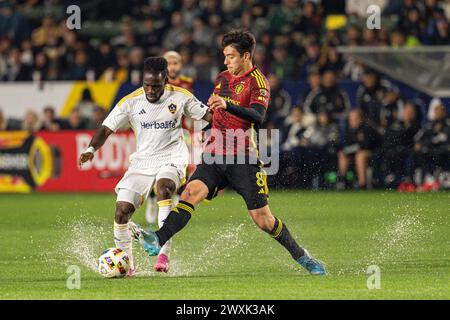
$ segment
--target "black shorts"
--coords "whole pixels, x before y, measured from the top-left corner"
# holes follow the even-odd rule
[[[207,197],[208,201],[217,196],[218,192],[228,186],[237,191],[244,199],[249,210],[261,208],[267,205],[268,192],[267,177],[264,170],[258,164],[207,164],[203,163],[198,165],[195,171],[188,181],[200,180],[207,185],[209,192]]]

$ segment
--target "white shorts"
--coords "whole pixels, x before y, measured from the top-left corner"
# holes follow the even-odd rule
[[[121,201],[128,202],[134,205],[135,209],[139,208],[148,196],[157,181],[163,178],[172,180],[175,184],[177,189],[184,183],[186,169],[170,165],[166,165],[158,169],[157,173],[153,175],[146,174],[132,170],[128,170],[116,186],[115,191],[117,194],[117,201]]]

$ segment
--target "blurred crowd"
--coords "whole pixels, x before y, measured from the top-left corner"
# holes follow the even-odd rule
[[[450,40],[449,24],[450,2],[434,0],[411,0],[375,1],[381,5],[388,26],[378,30],[365,28],[366,13],[361,9],[374,1],[334,0],[330,1],[280,0],[142,0],[116,1],[92,0],[81,5],[81,30],[69,30],[66,25],[66,9],[73,1],[63,0],[9,0],[0,2],[0,81],[117,79],[139,83],[142,63],[145,56],[158,55],[168,50],[177,50],[183,56],[184,74],[196,80],[212,80],[223,67],[223,58],[219,49],[219,44],[223,33],[234,27],[250,29],[256,36],[258,45],[255,56],[255,61],[265,74],[273,73],[283,80],[305,78],[311,66],[317,65],[322,69],[331,69],[337,72],[339,78],[351,78],[358,81],[361,75],[360,68],[344,60],[336,50],[337,45],[360,46],[403,46],[448,44]],[[120,27],[115,35],[111,36],[105,32],[93,36],[83,29],[93,22],[105,26],[105,20]],[[347,20],[345,24],[332,27],[331,15],[343,15]],[[43,8],[42,12],[52,12],[39,20],[28,13],[34,8]]]
[[[357,0],[312,1],[298,0],[143,0],[113,1],[93,0],[87,5],[81,5],[82,23],[81,30],[68,30],[65,10],[72,2],[64,0],[0,0],[0,81],[85,80],[117,80],[138,85],[142,82],[142,67],[145,57],[175,50],[181,54],[182,74],[196,81],[213,81],[218,73],[224,69],[220,43],[224,33],[234,27],[252,30],[258,40],[253,61],[269,79],[272,92],[265,128],[280,128],[282,169],[275,183],[287,187],[333,187],[338,188],[399,187],[403,190],[440,188],[440,173],[450,171],[450,121],[443,103],[435,98],[428,109],[416,101],[405,100],[397,87],[357,61],[343,56],[337,50],[337,46],[391,46],[450,45],[450,0]],[[24,129],[34,131],[39,130],[96,129],[108,113],[92,101],[89,92],[85,92],[83,100],[66,119],[59,119],[50,105],[39,115],[31,109],[22,120],[7,119],[0,109],[0,130]],[[379,30],[365,28],[366,6],[375,3],[382,7],[383,26]],[[308,81],[308,87],[295,101],[283,87],[283,82],[288,80]],[[356,105],[351,105],[348,93],[338,84],[344,79],[361,82],[356,98]],[[109,21],[118,26],[116,35],[110,36],[105,31],[93,35],[83,29],[90,21],[102,29]],[[52,12],[39,19],[26,14],[37,7]]]
[[[329,86],[327,77],[332,77],[326,73],[323,75],[313,72],[310,77],[310,83],[317,80],[318,84],[306,97],[305,101],[290,108],[283,104],[287,96],[283,89],[277,89],[273,91],[270,113],[265,125],[269,128],[280,128],[281,135],[280,172],[274,186],[297,188],[334,188],[338,189],[397,188],[402,191],[427,191],[450,187],[450,119],[445,106],[440,99],[433,99],[426,113],[420,100],[407,100],[402,98],[398,90],[372,70],[368,69],[363,74],[363,81],[358,89],[356,106],[350,107],[345,92],[335,84]],[[340,105],[343,100],[343,108],[335,107]]]

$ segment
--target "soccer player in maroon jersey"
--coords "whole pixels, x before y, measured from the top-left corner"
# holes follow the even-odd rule
[[[140,239],[146,251],[151,255],[156,255],[165,242],[186,225],[194,211],[195,206],[205,199],[212,199],[217,195],[218,191],[228,186],[237,191],[245,200],[250,216],[259,228],[268,233],[287,249],[293,258],[312,274],[325,275],[325,270],[322,264],[311,256],[306,249],[299,246],[288,230],[285,224],[279,219],[273,216],[267,202],[267,196],[268,190],[264,173],[258,161],[258,151],[252,133],[263,122],[270,97],[270,88],[267,80],[253,63],[252,58],[255,46],[255,37],[247,31],[231,31],[224,36],[222,43],[227,70],[217,76],[213,95],[209,99],[208,104],[213,115],[212,128],[213,132],[203,154],[203,162],[199,164],[182,194],[179,203],[170,213],[162,226],[158,231],[138,232],[135,236]],[[238,159],[239,154],[245,154],[245,165],[235,161],[230,164],[226,163],[226,158]],[[249,140],[242,136],[245,131],[250,131]],[[210,159],[216,159],[216,163],[211,163]]]

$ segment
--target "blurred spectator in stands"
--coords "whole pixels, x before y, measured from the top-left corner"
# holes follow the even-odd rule
[[[205,0],[200,2],[202,6],[201,9],[200,16],[204,21],[208,21],[209,17],[216,15],[223,19],[224,15],[224,11],[223,13],[221,6],[220,8],[220,1],[218,0]]]
[[[375,30],[367,28],[363,28],[362,35],[362,40],[361,45],[366,46],[377,46],[380,44],[377,38],[377,35]]]
[[[300,71],[298,75],[302,80],[306,78],[311,69],[312,68],[318,64],[320,56],[320,48],[318,44],[316,42],[312,41],[307,41],[305,44],[305,56],[303,59],[301,66]]]
[[[387,88],[384,82],[381,81],[378,73],[371,69],[367,69],[364,73],[361,85],[358,87],[356,95],[356,101],[357,107],[361,109],[366,119],[368,124],[373,128],[378,130],[378,128],[380,125],[382,103],[384,96],[387,91]]]
[[[196,17],[200,16],[201,12],[200,8],[198,6],[197,0],[182,0],[182,4],[181,9],[180,11],[184,22],[186,27],[191,28],[193,27],[194,21]]]
[[[317,92],[320,88],[321,82],[321,76],[319,71],[318,68],[311,68],[309,73],[308,74],[308,84],[309,86],[307,90],[300,95],[299,96],[297,101],[297,105],[299,106],[303,106],[307,97],[313,92]]]
[[[353,24],[349,24],[346,30],[346,42],[347,46],[359,46],[361,41],[361,32],[357,25]]]
[[[32,35],[33,46],[38,47],[44,46],[47,42],[49,35],[60,36],[60,31],[57,27],[57,25],[54,17],[50,15],[46,15],[42,20],[41,26],[33,30]]]
[[[124,82],[127,80],[128,76],[129,62],[128,55],[125,50],[118,50],[116,51],[117,61],[117,66],[115,67],[113,79],[118,81],[120,82]]]
[[[301,14],[301,8],[298,4],[298,0],[282,0],[280,4],[273,5],[268,17],[269,21],[270,31],[273,33],[292,32],[292,24],[294,21],[298,21]]]
[[[342,70],[343,77],[348,78],[354,81],[361,81],[363,70],[362,64],[357,59],[352,56],[346,56],[345,59]],[[355,47],[360,45],[361,39],[361,34],[360,30],[357,25],[353,24],[349,24],[346,30],[346,37],[345,42],[347,46],[351,47]]]
[[[394,122],[399,119],[403,111],[404,103],[400,95],[399,89],[391,84],[387,86],[387,89],[383,97],[381,106],[380,115],[380,122],[382,130],[388,126],[389,126]]]
[[[207,48],[197,45],[194,41],[193,34],[192,30],[187,29],[183,32],[182,36],[182,40],[178,47],[177,46],[177,50],[186,49],[190,51],[190,52],[194,54],[195,53],[202,48],[207,49]]]
[[[144,50],[140,47],[134,47],[130,50],[128,59],[129,57],[128,75],[127,82],[129,82],[136,86],[141,85],[143,81],[142,77],[142,73],[143,65],[145,57],[144,54]]]
[[[397,8],[393,8],[392,4],[396,2],[390,2],[387,7],[385,13],[387,14],[391,13],[392,14],[396,14],[398,15],[398,19],[400,23],[403,21],[407,20],[408,14],[411,10],[417,9],[419,12],[421,18],[423,18],[425,14],[425,8],[423,2],[424,1],[408,0],[403,0],[399,7]]]
[[[20,47],[21,52],[21,56],[20,59],[23,64],[29,68],[32,68],[34,63],[33,49],[31,40],[27,39],[27,40],[22,41]]]
[[[201,48],[193,55],[193,65],[196,69],[196,73],[195,80],[202,81],[209,81],[209,82],[213,81],[217,74],[219,69],[212,65],[211,60],[212,60],[207,49],[205,48]]]
[[[76,105],[76,109],[78,110],[82,118],[92,119],[94,112],[94,111],[97,107],[97,105],[92,97],[91,90],[87,87],[82,91],[82,96],[80,102]]]
[[[352,109],[349,114],[348,124],[343,137],[343,143],[341,148],[338,153],[338,182],[335,187],[338,189],[343,189],[348,186],[346,176],[350,166],[352,160],[355,166],[358,184],[357,187],[363,190],[367,185],[366,172],[369,160],[372,154],[379,145],[379,136],[376,131],[366,124],[363,120],[363,112],[359,109]]]
[[[196,71],[195,67],[192,62],[191,56],[192,56],[189,50],[184,48],[183,48],[179,51],[181,58],[182,68],[180,73],[190,78],[194,79],[196,76]]]
[[[14,119],[6,118],[5,114],[4,114],[2,109],[0,107],[0,131],[4,131],[9,130],[9,131],[14,130],[21,130],[21,121],[19,120]]]
[[[304,107],[305,113],[309,113],[316,116],[320,112],[329,112],[333,120],[341,120],[345,119],[350,108],[350,102],[347,93],[337,85],[337,80],[334,71],[330,70],[326,70],[322,75],[322,82],[319,89],[310,93],[305,100]]]
[[[183,16],[180,11],[174,11],[171,16],[171,21],[170,26],[163,38],[163,42],[162,44],[164,49],[169,50],[175,50],[180,46],[183,41],[184,33],[186,28],[183,20]]]
[[[173,10],[174,2],[172,1],[144,1],[147,3],[142,8],[143,14],[148,18],[152,19],[155,23],[155,27],[159,30],[165,29],[170,23],[170,14]]]
[[[214,44],[214,36],[215,36],[214,32],[206,23],[202,18],[198,17],[195,17],[193,23],[193,40],[197,45],[202,46],[209,48],[211,48]]]
[[[138,42],[138,39],[132,23],[132,20],[128,18],[125,18],[122,22],[120,27],[121,33],[120,35],[111,39],[111,42],[112,46],[117,47],[123,47],[127,49],[130,49],[138,45],[137,40]]]
[[[324,111],[323,111],[318,114],[317,121],[314,125],[310,127],[312,129],[304,135],[309,139],[311,146],[318,148],[326,154],[326,158],[329,158],[331,155],[336,154],[339,140],[339,133],[337,125],[332,121],[330,114]]]
[[[294,61],[293,56],[288,53],[285,47],[281,46],[277,46],[272,50],[273,59],[271,65],[271,72],[277,75],[281,79],[287,80],[291,78],[294,74]]]
[[[326,70],[330,70],[334,71],[338,78],[341,78],[341,73],[344,65],[341,54],[338,53],[336,48],[334,47],[328,47],[324,54],[321,58],[319,62],[319,64],[321,71]]]
[[[142,46],[146,48],[147,52],[148,52],[152,55],[156,56],[159,52],[161,46],[162,40],[162,29],[156,27],[154,20],[151,18],[146,18],[144,21],[145,31],[141,38],[140,42],[141,42]]]
[[[435,18],[444,14],[444,11],[441,5],[438,1],[439,0],[424,0],[424,16],[427,23],[428,25],[433,19],[437,19]]]
[[[24,130],[33,133],[39,130],[41,126],[40,123],[38,114],[33,110],[29,109],[30,110],[27,110],[21,124],[21,130]]]
[[[322,19],[318,11],[318,4],[312,1],[304,1],[301,15],[296,16],[293,22],[293,29],[301,32],[306,35],[313,34],[319,36],[321,31],[322,23]]]
[[[82,50],[78,50],[75,54],[75,58],[73,66],[69,67],[64,78],[66,79],[64,80],[86,80],[88,75],[89,67],[89,58],[86,51]]]
[[[22,41],[30,37],[31,33],[30,25],[26,19],[18,12],[15,9],[14,5],[7,1],[0,3],[0,35],[8,38],[12,40],[17,47]]]
[[[443,106],[442,100],[439,98],[433,98],[428,105],[427,114],[426,116],[428,120],[435,120],[435,109],[439,106]]]
[[[63,120],[61,124],[61,129],[66,130],[79,130],[88,129],[89,123],[89,119],[82,117],[79,110],[75,107],[70,113],[67,119]]]
[[[425,175],[425,179],[419,179],[425,182],[420,186],[420,190],[425,191],[439,188],[439,183],[437,178],[442,170],[450,170],[450,119],[447,115],[446,110],[444,105],[440,104],[435,107],[434,112],[434,120],[429,120],[421,130],[417,134],[415,137],[415,144],[414,149],[416,153],[416,165],[422,169],[422,176]]]
[[[292,104],[292,100],[290,95],[287,91],[282,88],[280,80],[275,74],[270,74],[266,77],[268,78],[271,90],[270,97],[270,108],[267,109],[266,124],[268,129],[277,128],[281,128],[285,118],[289,115]]]
[[[7,71],[2,80],[5,81],[31,81],[31,67],[24,64],[21,60],[21,54],[19,49],[13,47],[9,53],[7,63]]]
[[[94,65],[96,70],[96,73],[99,79],[104,80],[111,81],[113,77],[114,69],[116,62],[116,57],[109,42],[104,40],[99,46],[97,55],[95,57],[95,61]]]
[[[420,11],[417,7],[413,6],[405,12],[406,13],[405,17],[399,19],[398,24],[398,28],[405,34],[409,37],[413,37],[420,41],[424,30],[424,23],[422,19],[421,20],[421,15]]]
[[[254,62],[254,66],[255,64],[263,74],[267,74],[270,73],[270,63],[267,57],[266,50],[265,48],[260,46],[256,46],[255,51],[253,58]]]
[[[209,26],[213,30],[215,35],[221,31],[223,23],[223,17],[218,14],[212,14],[204,21],[207,21]]]
[[[56,58],[60,58],[60,61],[49,61],[49,65],[50,69],[55,68],[55,64],[58,64],[57,68],[61,68],[58,71],[59,74],[53,75],[60,78],[61,78],[61,74],[65,73],[69,67],[74,65],[75,57],[77,51],[83,49],[82,42],[78,39],[77,34],[73,31],[66,29],[63,34],[61,45],[53,52],[58,53],[58,57],[54,54]],[[47,56],[47,60],[55,60],[53,59],[48,59],[51,57]]]
[[[339,46],[343,44],[341,38],[341,37],[337,30],[327,30],[324,37],[322,37],[322,45],[325,49],[329,47],[335,47]]]
[[[101,107],[97,106],[96,106],[93,113],[92,117],[88,123],[87,125],[87,129],[94,130],[98,129],[102,126],[103,122],[106,118],[107,117],[107,113],[105,109]]]
[[[309,145],[312,149],[311,153],[313,156],[312,162],[316,163],[315,169],[317,177],[319,178],[319,185],[324,185],[325,173],[337,170],[337,157],[336,157],[339,140],[339,132],[338,127],[331,119],[330,115],[326,112],[320,112],[317,118],[317,122],[307,130],[304,135],[309,140]]]
[[[4,78],[6,76],[8,68],[8,64],[7,63],[9,50],[11,49],[11,42],[9,39],[5,38],[0,38],[0,80]]]
[[[429,23],[427,30],[427,35],[429,39],[428,44],[435,45],[446,45],[450,44],[450,35],[449,24],[447,20],[441,15],[436,19]]]
[[[378,155],[378,160],[382,162],[382,166],[380,172],[384,180],[384,187],[396,187],[402,182],[404,187],[412,182],[413,168],[411,164],[414,144],[414,137],[420,128],[417,115],[417,107],[411,102],[406,102],[402,117],[397,119],[388,125],[382,138],[382,143],[380,151]]]
[[[48,80],[48,66],[47,59],[46,55],[42,52],[37,52],[35,58],[35,64],[33,70],[32,77],[33,81],[43,81]]]
[[[61,128],[61,120],[57,119],[56,117],[54,108],[50,106],[48,106],[44,108],[42,116],[42,124],[40,128],[40,130],[45,131],[59,131]]]
[[[400,30],[396,29],[398,30],[393,30],[390,34],[389,40],[390,44],[390,46],[395,47],[401,47],[405,46],[406,42],[405,34]]]
[[[307,141],[303,136],[304,133],[308,128],[307,124],[304,122],[303,113],[301,109],[297,107],[293,107],[290,111],[289,116],[285,120],[283,126],[281,130],[281,150],[286,151],[290,151],[297,147],[306,145]]]

